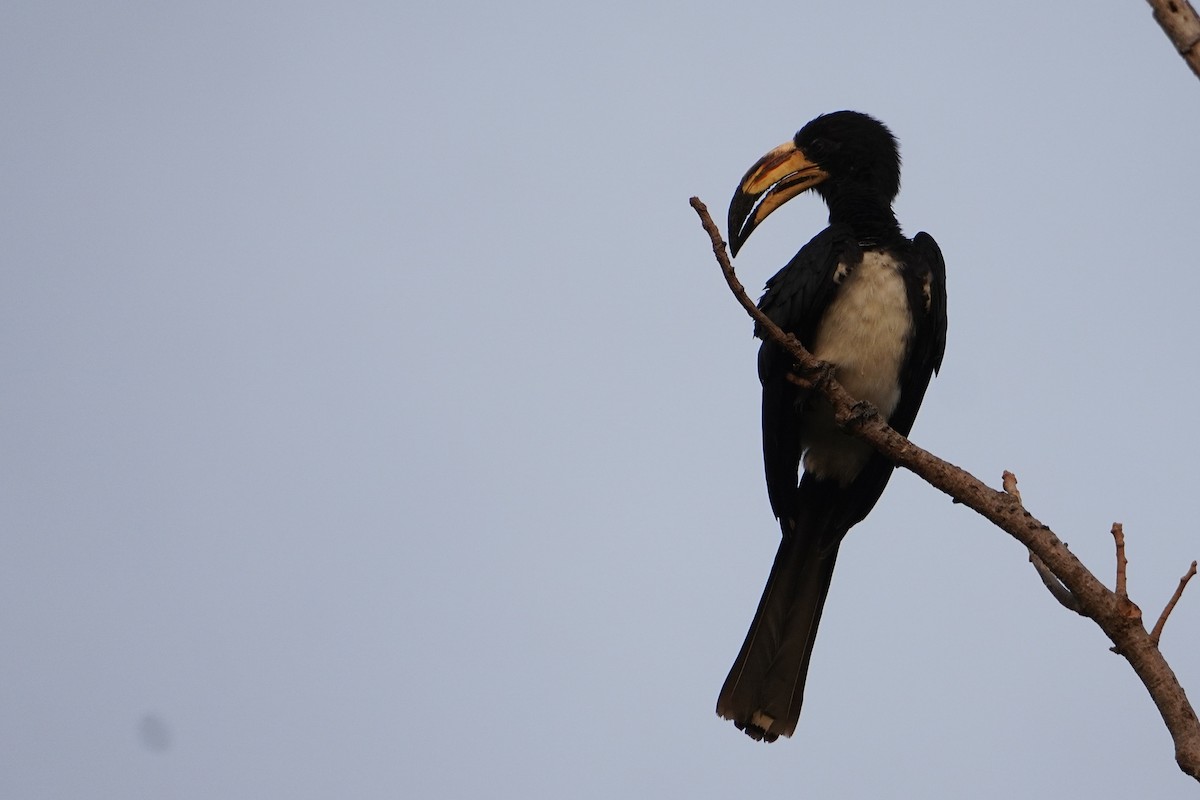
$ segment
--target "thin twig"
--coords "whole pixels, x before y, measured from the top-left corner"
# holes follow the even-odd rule
[[[1181,579],[1174,593],[1162,612],[1150,634],[1152,641],[1158,646],[1160,639],[1163,628],[1168,618],[1182,594],[1188,582],[1197,572],[1197,562],[1193,560],[1188,571]]]
[[[1116,567],[1115,586],[1114,592],[1118,599],[1118,604],[1123,614],[1132,620],[1136,620],[1140,623],[1142,619],[1141,609],[1129,598],[1127,590],[1127,560],[1125,550],[1125,543],[1122,523],[1114,522],[1111,529],[1111,533],[1114,539]],[[1115,653],[1121,654],[1119,646],[1115,644],[1110,650]]]
[[[702,202],[694,196],[690,201],[711,240],[713,253],[738,301],[759,324],[760,334],[786,350],[835,410],[835,421],[851,434],[863,440],[897,465],[905,468],[996,524],[1032,551],[1076,599],[1082,612],[1098,624],[1123,655],[1146,687],[1174,741],[1176,761],[1182,771],[1200,782],[1200,722],[1169,665],[1138,619],[1129,619],[1119,597],[1108,589],[1063,544],[1048,527],[1031,515],[1013,495],[992,489],[966,471],[918,447],[889,427],[879,414],[864,412],[834,379],[831,369],[826,369],[791,336],[779,329],[749,299],[731,267],[721,235]]]
[[[1034,567],[1039,577],[1052,596],[1065,608],[1086,617],[1088,615],[1081,609],[1075,597],[1031,549],[1029,555],[1029,560]]]
[[[1122,522],[1114,522],[1111,529],[1112,536],[1114,537],[1116,553],[1116,567],[1115,592],[1119,597],[1128,598],[1126,579],[1127,563]]]
[[[793,376],[792,381],[819,391],[829,399],[835,410],[835,421],[844,427],[853,427],[852,423],[868,421],[873,416],[843,389],[833,376],[834,371],[810,353],[796,337],[784,331],[759,309],[749,297],[737,276],[726,251],[726,244],[703,202],[693,196],[689,202],[701,219],[701,223],[711,240],[714,254],[729,287],[738,301],[757,324],[763,338],[775,341],[787,351],[803,374]],[[897,439],[907,441],[883,422],[881,428],[891,432]]]

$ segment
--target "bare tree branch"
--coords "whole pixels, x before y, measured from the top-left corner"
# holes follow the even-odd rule
[[[1153,16],[1195,75],[1200,78],[1200,17],[1188,0],[1147,0],[1153,11]]]
[[[1200,722],[1171,668],[1138,617],[1129,617],[1126,599],[1107,589],[1046,526],[1027,511],[1014,493],[993,490],[971,474],[923,450],[890,428],[871,404],[856,401],[834,380],[832,368],[812,356],[796,338],[784,332],[760,311],[746,294],[730,263],[722,236],[703,203],[694,196],[690,201],[711,241],[713,252],[734,295],[768,338],[787,350],[801,370],[800,377],[827,398],[835,410],[835,419],[845,430],[866,441],[899,466],[912,471],[938,489],[987,518],[1027,547],[1072,595],[1081,612],[1100,626],[1148,689],[1175,743],[1177,762],[1182,771],[1200,781]]]

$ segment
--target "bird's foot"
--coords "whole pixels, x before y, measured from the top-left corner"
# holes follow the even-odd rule
[[[853,427],[874,419],[879,415],[878,409],[868,401],[856,401],[844,412],[836,413],[836,422],[843,427]]]
[[[835,378],[835,366],[830,363],[821,361],[811,368],[800,364],[793,364],[786,377],[789,382],[801,388],[809,390],[814,389],[823,383]]]

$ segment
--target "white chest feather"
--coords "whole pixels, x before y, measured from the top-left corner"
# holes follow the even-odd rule
[[[824,315],[814,340],[814,353],[819,359],[837,365],[837,378],[854,398],[872,402],[886,418],[894,410],[899,398],[899,372],[907,352],[913,325],[905,284],[893,258],[876,252],[867,252],[857,267],[845,278],[837,294]]]
[[[837,294],[825,313],[815,335],[813,351],[817,358],[835,365],[837,379],[853,398],[873,403],[885,418],[892,414],[900,398],[900,371],[907,355],[913,326],[905,284],[894,258],[877,252],[863,254],[862,262],[845,277]],[[814,402],[806,412],[803,433],[806,449],[804,459],[805,469],[820,476],[850,482],[872,453],[868,445],[846,436],[835,428],[828,405]]]

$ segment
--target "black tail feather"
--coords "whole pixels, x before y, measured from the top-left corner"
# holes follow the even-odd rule
[[[781,735],[790,736],[796,728],[802,703],[804,686],[819,622],[833,573],[839,541],[836,537],[831,544],[819,537],[791,534],[783,538],[752,624],[739,654],[719,695],[716,712],[756,739],[773,741]]]

